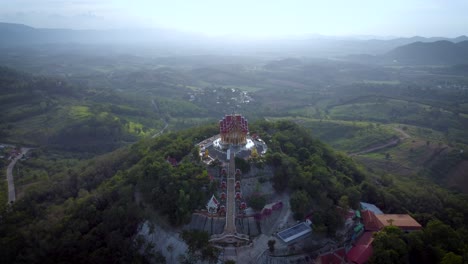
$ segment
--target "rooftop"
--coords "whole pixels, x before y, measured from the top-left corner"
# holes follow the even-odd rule
[[[383,226],[381,226],[376,216],[372,211],[366,210],[361,213],[364,226],[366,231],[376,231],[380,230]]]
[[[374,240],[373,236],[373,232],[364,232],[362,236],[355,242],[355,245],[364,245],[366,246],[371,245],[372,241]]]
[[[359,264],[366,263],[372,255],[373,251],[373,249],[371,245],[355,245],[347,254],[347,258],[349,262]]]
[[[362,209],[364,210],[368,210],[373,212],[373,213],[377,215],[379,214],[383,214],[383,213],[376,205],[369,203],[361,202],[360,204]]]
[[[415,230],[419,230],[423,227],[413,218],[407,214],[375,214],[371,211],[367,210],[362,212],[362,217],[366,232],[367,231],[380,231],[383,227],[392,225],[400,228],[406,231]]]
[[[418,230],[422,228],[422,226],[413,218],[410,215],[406,214],[383,214],[381,215],[375,215],[375,216],[381,224],[383,226],[389,226],[391,225],[399,227],[404,230]]]
[[[320,256],[319,259],[319,263],[324,264],[339,264],[346,263],[344,260],[344,256],[346,255],[345,250],[346,249],[342,248],[335,251],[336,252],[331,252]]]
[[[278,233],[278,237],[284,241],[286,243],[296,239],[305,235],[312,232],[312,228],[310,226],[303,222],[300,223],[295,225]]]

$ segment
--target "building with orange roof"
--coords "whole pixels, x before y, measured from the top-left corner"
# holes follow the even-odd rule
[[[422,226],[413,218],[407,214],[380,214],[376,215],[371,211],[367,210],[362,212],[362,217],[366,232],[367,231],[378,231],[387,226],[396,226],[407,232],[417,230],[421,230]]]
[[[375,215],[375,216],[382,227],[393,225],[391,226],[396,226],[400,228],[405,231],[410,231],[421,230],[422,226],[413,218],[410,215],[406,214],[382,214],[380,215]]]

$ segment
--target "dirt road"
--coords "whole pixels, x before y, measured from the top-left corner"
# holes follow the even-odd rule
[[[403,139],[411,138],[411,136],[405,132],[405,131],[400,128],[396,127],[393,127],[393,129],[401,134],[400,139],[404,140]]]
[[[165,124],[163,128],[158,132],[153,135],[152,134],[152,138],[154,138],[162,134],[167,129],[168,125],[167,118],[163,118],[164,124]],[[162,117],[162,114],[159,107],[156,103],[154,99],[151,100],[153,107],[154,105],[155,111],[157,111]]]
[[[385,148],[397,145],[397,144],[403,140],[408,139],[406,138],[411,138],[411,136],[401,129],[397,127],[393,127],[394,130],[400,133],[400,134],[399,138],[395,139],[392,140],[386,143],[376,146],[365,149],[358,152],[348,154],[350,155],[348,156],[354,156],[368,153]]]

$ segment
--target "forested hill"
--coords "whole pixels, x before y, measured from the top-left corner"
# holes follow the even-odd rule
[[[109,89],[89,87],[85,84],[77,85],[61,78],[46,76],[36,76],[0,66],[0,142],[9,142],[37,146],[44,146],[62,150],[96,153],[103,153],[113,150],[122,145],[122,142],[135,141],[154,132],[155,128],[162,127],[162,117],[155,111],[149,99],[137,100],[130,95],[118,94]]]
[[[443,64],[447,65],[468,64],[468,41],[464,41],[455,43],[446,40],[437,41],[428,43],[421,42],[417,42],[398,47],[384,55],[387,60],[404,64],[421,65],[438,65]]]
[[[176,227],[188,222],[192,211],[203,207],[217,183],[211,182],[206,170],[200,161],[194,144],[218,132],[215,125],[166,134],[154,139],[146,139],[138,143],[60,171],[26,190],[24,197],[20,199],[8,210],[0,213],[0,257],[3,263],[124,263],[162,260],[161,255],[151,255],[137,249],[152,248],[135,236],[140,224],[155,212],[165,220],[161,220]],[[315,231],[331,235],[343,222],[337,206],[355,208],[360,200],[376,203],[386,212],[399,213],[410,213],[424,225],[438,218],[443,222],[435,227],[453,234],[450,239],[453,243],[445,245],[445,236],[436,229],[425,237],[425,232],[417,237],[421,243],[418,247],[408,244],[408,249],[404,252],[406,259],[414,258],[421,259],[429,254],[443,255],[448,252],[463,254],[466,237],[468,209],[466,197],[451,193],[426,182],[409,181],[402,183],[394,179],[376,176],[362,170],[352,159],[334,151],[308,134],[304,129],[291,122],[282,121],[277,123],[263,122],[251,124],[251,133],[258,133],[266,141],[270,148],[265,160],[257,160],[249,166],[270,166],[274,169],[273,186],[280,192],[291,193],[291,208],[298,219],[313,210]],[[176,159],[179,164],[174,167],[166,161],[167,156]]]

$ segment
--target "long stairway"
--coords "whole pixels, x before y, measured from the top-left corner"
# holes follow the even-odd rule
[[[228,171],[227,186],[227,190],[226,213],[226,223],[224,233],[227,234],[233,234],[237,233],[236,230],[235,220],[236,214],[235,190],[235,160],[233,150],[230,154],[230,159]]]

